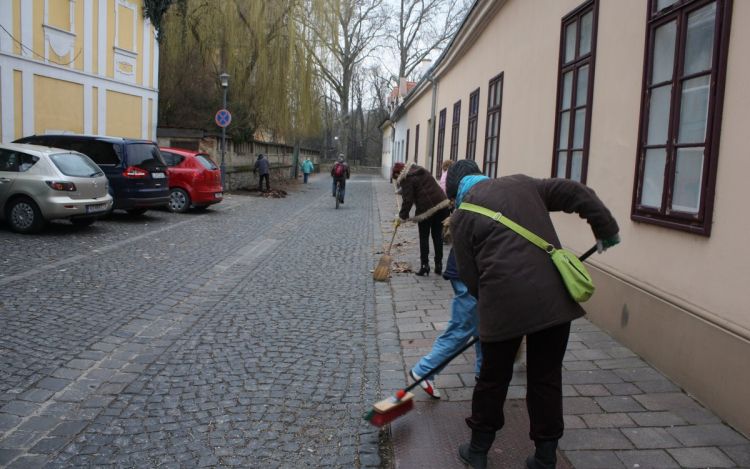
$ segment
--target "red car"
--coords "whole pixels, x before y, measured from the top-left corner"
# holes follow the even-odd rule
[[[192,206],[198,209],[204,209],[210,205],[223,201],[223,191],[219,166],[206,154],[186,150],[160,147],[160,151],[168,167],[167,173],[169,179],[170,195],[169,210],[176,213],[184,213]]]

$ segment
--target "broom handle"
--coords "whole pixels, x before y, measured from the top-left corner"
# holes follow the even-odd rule
[[[447,358],[442,362],[432,369],[427,372],[423,377],[403,390],[408,392],[424,381],[438,370],[445,366],[477,342],[480,338],[475,337],[459,350]],[[597,246],[595,245],[591,248],[578,259],[582,262],[584,261],[595,252],[597,251]]]
[[[391,241],[390,242],[389,247],[387,252],[389,256],[392,247],[393,241],[394,241],[398,226],[395,226]]]
[[[579,258],[580,261],[583,262],[589,257],[597,251],[597,245],[595,245],[591,248],[581,256]]]

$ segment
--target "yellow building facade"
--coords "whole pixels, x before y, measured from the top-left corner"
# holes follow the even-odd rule
[[[156,139],[159,49],[153,25],[143,14],[143,0],[0,0],[0,139],[4,144],[28,135],[67,132],[141,139]]]

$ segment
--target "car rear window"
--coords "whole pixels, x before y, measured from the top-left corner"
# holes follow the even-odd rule
[[[83,154],[75,153],[59,153],[50,155],[50,159],[53,163],[64,175],[74,177],[94,177],[103,175],[101,169],[89,158]]]
[[[196,155],[196,159],[200,162],[203,167],[208,170],[217,170],[218,168],[210,158],[208,155],[204,155],[198,154],[200,155]]]
[[[127,146],[128,160],[128,165],[140,168],[149,171],[155,171],[159,169],[162,169],[167,165],[161,155],[157,146],[153,144],[132,144]]]

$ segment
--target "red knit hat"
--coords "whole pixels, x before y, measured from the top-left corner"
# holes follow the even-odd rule
[[[405,164],[401,162],[397,162],[393,167],[392,172],[392,178],[394,179],[398,178],[405,166]]]

